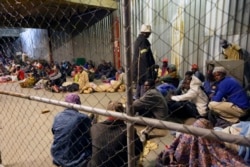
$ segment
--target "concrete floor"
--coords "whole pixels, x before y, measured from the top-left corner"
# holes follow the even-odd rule
[[[51,131],[52,124],[55,114],[65,109],[62,107],[48,104],[17,97],[0,94],[0,142],[1,140],[0,149],[2,153],[3,164],[7,167],[53,167],[52,160],[50,154],[50,148],[53,137]],[[172,141],[173,137],[168,130],[164,130],[154,129],[150,134],[150,142],[155,144],[157,147],[150,151],[146,156],[142,158],[142,163],[144,167],[154,166],[154,163],[157,156],[165,147],[165,145],[169,145]],[[81,94],[82,105],[85,105],[98,108],[105,108],[110,100],[124,100],[125,96],[125,93],[94,93],[90,94]],[[22,94],[42,97],[58,100],[64,100],[65,93],[54,93],[41,89],[42,90],[37,90],[26,88],[22,88],[16,83],[1,83],[0,87],[0,91],[9,91]],[[41,112],[46,109],[50,111],[50,112],[43,114]],[[136,126],[139,132],[143,127],[141,126]],[[104,120],[104,117],[99,118]]]

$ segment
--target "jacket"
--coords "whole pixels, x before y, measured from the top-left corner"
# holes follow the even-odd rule
[[[154,69],[155,61],[152,53],[151,46],[151,45],[147,38],[142,34],[140,34],[136,40],[134,46],[133,66],[133,81],[134,81],[138,84],[142,85],[148,79],[154,79]]]
[[[53,159],[53,163],[59,166],[66,167],[80,167],[84,164],[86,164],[90,157],[92,152],[91,141],[90,133],[91,121],[85,114],[80,113],[76,110],[72,109],[66,109],[62,112],[57,114],[55,117],[52,128],[52,132],[54,136],[54,140],[51,147],[51,152]]]
[[[170,98],[175,101],[186,101],[188,100],[192,102],[196,105],[197,110],[201,116],[205,115],[207,111],[207,105],[209,101],[208,97],[204,91],[201,87],[202,86],[202,82],[195,76],[193,74],[190,84],[190,88],[185,94],[173,96]]]
[[[143,96],[133,102],[132,106],[134,109],[134,111],[140,113],[138,114],[146,117],[155,118],[161,120],[166,120],[168,116],[168,106],[166,101],[164,97],[161,93],[160,91],[159,91],[155,88],[151,89],[149,89],[149,90],[145,92]]]
[[[215,94],[212,98],[211,101],[221,102],[223,99],[224,97],[228,103],[229,102],[230,102],[244,110],[244,109],[248,109],[250,106],[249,100],[246,92],[243,88],[238,82],[237,80],[232,77],[226,76],[225,78],[217,83],[217,88]]]
[[[128,166],[127,147],[127,133],[126,124],[121,120],[105,120],[107,121],[96,123],[98,124],[93,124],[91,128],[92,146],[93,153],[91,159],[88,164],[88,167],[95,167],[99,166],[104,167],[124,167]],[[134,131],[135,143],[135,157],[136,155],[139,159],[139,156],[142,151],[143,147],[138,135],[137,136],[136,131]]]

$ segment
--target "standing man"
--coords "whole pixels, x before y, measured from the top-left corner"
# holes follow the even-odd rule
[[[154,69],[155,61],[152,53],[151,46],[151,45],[147,38],[150,36],[151,32],[151,26],[149,25],[143,24],[141,27],[141,32],[137,38],[134,44],[134,48],[133,65],[133,81],[135,82],[136,86],[136,94],[133,99],[137,99],[141,97],[144,93],[144,85],[143,87],[144,82],[148,79],[153,79],[154,77]]]

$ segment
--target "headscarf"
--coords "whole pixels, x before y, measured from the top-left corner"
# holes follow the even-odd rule
[[[69,93],[71,94],[67,94],[65,98],[65,102],[77,104],[81,104],[80,98],[77,94],[73,93]]]

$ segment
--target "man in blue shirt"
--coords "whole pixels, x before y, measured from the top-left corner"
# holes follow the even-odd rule
[[[215,67],[213,71],[214,78],[217,83],[216,85],[217,85],[214,96],[211,98],[211,102],[208,105],[209,109],[214,111],[215,112],[223,119],[231,123],[237,123],[239,120],[239,118],[246,115],[246,110],[249,109],[250,105],[248,97],[245,90],[243,88],[240,84],[235,78],[228,76],[226,76],[226,71],[224,67],[220,66],[221,67]]]
[[[59,113],[55,116],[52,128],[52,132],[54,136],[54,140],[51,147],[51,152],[53,159],[53,163],[58,166],[67,167],[82,167],[86,166],[90,157],[92,153],[92,147],[90,133],[91,122],[90,118],[86,115],[77,111],[76,109],[66,108],[64,111]],[[69,103],[81,104],[80,98],[76,93],[71,93],[66,96],[65,101]]]

